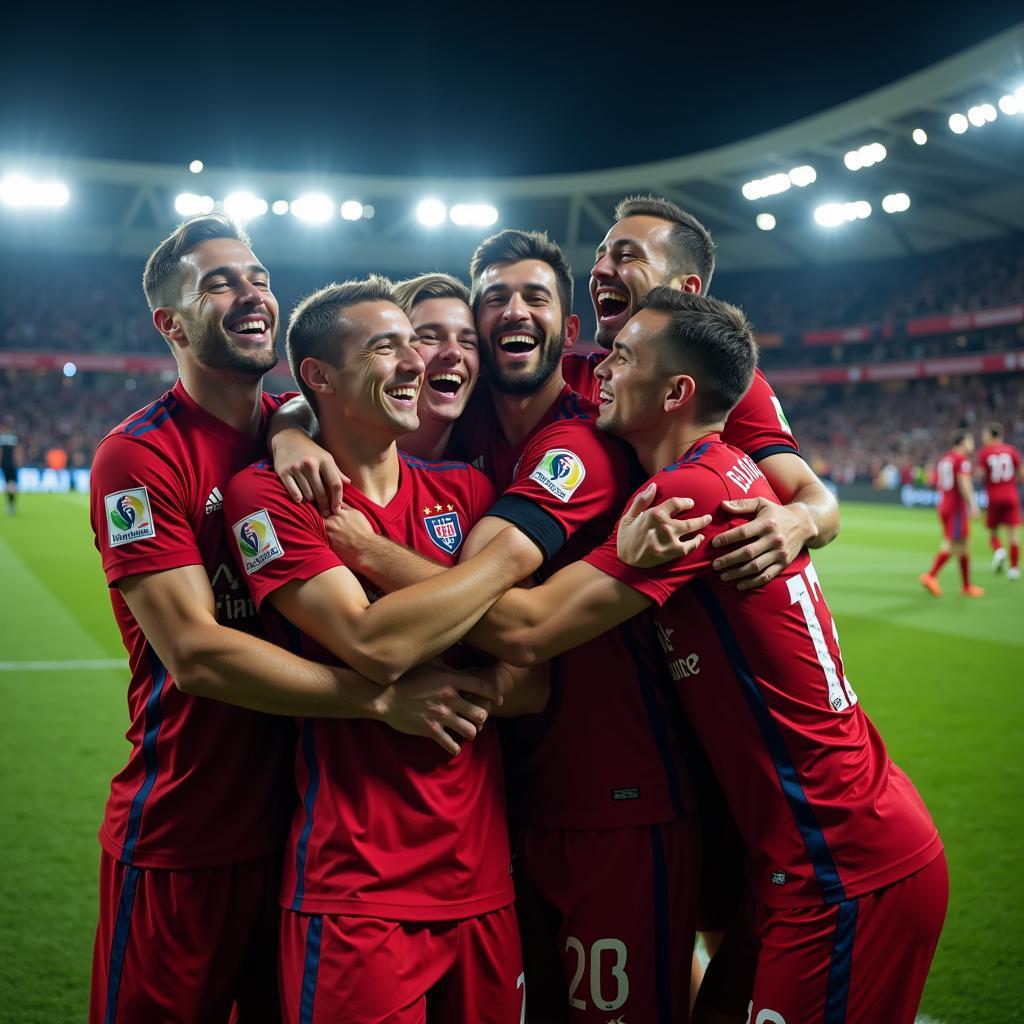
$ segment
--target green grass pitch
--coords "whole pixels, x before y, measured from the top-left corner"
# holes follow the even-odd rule
[[[958,596],[956,565],[948,565],[941,578],[948,595],[935,601],[915,581],[929,564],[939,536],[934,512],[852,504],[843,508],[843,534],[837,542],[814,559],[839,624],[850,679],[897,761],[914,779],[934,814],[946,845],[952,876],[951,909],[923,1002],[922,1015],[942,1024],[982,1024],[1024,1019],[1024,911],[1021,876],[1024,865],[1024,585],[991,575],[985,533],[976,523],[972,539],[975,581],[988,589],[986,598],[971,601]],[[77,495],[21,496],[17,517],[0,516],[0,729],[0,822],[0,1022],[54,1024],[85,1020],[96,902],[97,830],[110,777],[126,756],[125,669],[96,667],[41,670],[23,663],[115,660],[123,656],[89,529],[86,499]]]

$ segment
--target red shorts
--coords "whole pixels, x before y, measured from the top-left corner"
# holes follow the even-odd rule
[[[280,977],[282,1016],[288,1024],[395,1024],[520,1024],[524,1014],[525,986],[515,909],[511,906],[461,921],[403,923],[368,917],[302,914],[288,910],[282,911]]]
[[[947,512],[940,510],[940,517],[942,524],[943,534],[946,539],[953,541],[967,540],[969,532],[969,518],[966,510],[962,510]]]
[[[909,877],[883,889],[835,905],[792,909],[758,907],[759,956],[751,1010],[748,1018],[751,1024],[820,1024],[834,1021],[846,1024],[913,1024],[945,916],[949,890],[948,870],[944,854],[934,861]]]
[[[1016,499],[990,501],[986,513],[986,527],[991,530],[1001,525],[1019,525],[1022,523],[1021,502]]]
[[[514,865],[528,989],[528,1020],[533,1024],[571,1021],[575,1024],[604,1024],[613,1020],[674,1024],[689,1021],[689,980],[694,938],[699,860],[698,830],[693,821],[677,821],[659,825],[601,830],[565,830],[530,826],[523,830]]]
[[[230,1017],[242,1024],[279,1021],[276,975],[280,858],[276,856],[206,869],[180,871],[131,867],[101,851],[99,919],[94,950],[89,1024],[225,1024]]]

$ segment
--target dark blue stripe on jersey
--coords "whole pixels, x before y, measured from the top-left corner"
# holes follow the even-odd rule
[[[561,405],[555,419],[558,420],[575,419],[586,420],[590,418],[585,412],[580,410],[579,403],[579,395],[575,392],[570,392]]]
[[[501,518],[511,523],[524,532],[541,550],[546,560],[550,559],[563,547],[567,540],[565,528],[553,515],[522,495],[507,495],[502,497],[488,510],[487,515]]]
[[[174,396],[169,394],[163,399],[155,404],[141,417],[127,425],[125,432],[135,437],[140,437],[149,431],[158,427],[180,411],[181,405]]]
[[[824,1024],[845,1024],[851,977],[853,952],[859,901],[855,899],[838,903],[835,936],[828,977]]]
[[[782,444],[773,444],[760,449],[752,453],[748,453],[751,460],[757,463],[773,455],[780,454],[791,454],[803,459],[803,455],[794,447]]]
[[[124,428],[125,432],[129,432],[134,428],[146,422],[154,415],[165,408],[167,399],[170,395],[165,395],[156,401],[142,413],[127,423]]]
[[[312,1024],[322,937],[323,919],[322,915],[315,915],[309,918],[306,940],[306,952],[301,992],[299,1014],[299,1024]]]
[[[745,659],[741,646],[723,609],[707,585],[700,580],[690,584],[710,619],[753,714],[775,768],[782,789],[802,838],[825,902],[832,904],[846,899],[845,891],[823,833],[804,792],[794,763],[757,683]]]
[[[399,454],[403,462],[412,468],[432,472],[443,472],[455,470],[466,470],[470,468],[467,463],[458,461],[428,461],[412,456],[400,451]]]
[[[961,510],[956,516],[954,524],[954,540],[960,540],[963,538],[965,513]]]
[[[665,676],[664,669],[650,661],[651,655],[659,649],[651,615],[637,615],[618,627],[620,638],[627,652],[632,656],[652,735],[664,769],[670,798],[677,818],[687,817],[687,809],[682,796],[679,778],[672,752],[672,744],[666,728],[666,719],[657,696],[658,684]]]
[[[308,780],[303,801],[305,818],[296,849],[296,883],[291,908],[296,911],[301,911],[304,894],[305,871],[309,841],[313,825],[313,813],[320,782],[320,775],[315,746],[314,720],[305,719],[302,728],[301,745],[307,768]]]
[[[656,824],[650,827],[652,850],[653,886],[653,907],[655,951],[655,981],[657,1012],[657,1024],[673,1024],[671,973],[670,963],[668,907],[669,903],[668,876],[661,826]]]
[[[140,874],[139,869],[128,866],[123,878],[109,960],[107,980],[107,996],[104,1020],[106,1024],[115,1024],[119,992],[130,929],[133,910]]]
[[[684,465],[693,463],[697,461],[706,453],[710,446],[711,442],[706,442],[695,447],[691,447],[678,461],[664,468],[661,472],[668,472],[676,470]]]
[[[256,470],[273,470],[273,463],[271,459],[267,458],[258,461],[254,463],[252,468]]]
[[[153,649],[147,643],[146,654],[149,662],[152,688],[145,707],[142,752],[146,771],[143,782],[131,803],[121,859],[126,864],[131,864],[138,839],[144,805],[155,784],[158,770],[157,743],[162,721],[161,697],[167,678],[167,671]]]

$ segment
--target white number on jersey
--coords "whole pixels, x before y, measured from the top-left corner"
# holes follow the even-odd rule
[[[525,973],[520,973],[517,979],[516,986],[517,990],[521,988],[522,990],[520,1024],[526,1024],[526,996]]]
[[[843,711],[857,703],[857,697],[844,673],[840,679],[841,666],[837,666],[828,648],[818,613],[818,606],[822,601],[820,581],[812,564],[808,563],[800,573],[786,581],[792,604],[799,604],[820,665],[824,673],[828,688],[828,701],[834,711]],[[837,628],[832,620],[832,634],[838,648],[839,641]]]
[[[989,469],[990,483],[995,484],[1004,483],[1013,480],[1014,474],[1013,460],[1007,452],[991,453],[986,459]]]
[[[627,953],[624,943],[617,939],[599,939],[592,944],[589,957],[590,992],[594,1005],[601,1011],[609,1012],[617,1010],[625,1003],[629,993],[629,982],[625,972]],[[569,1003],[574,1009],[587,1010],[586,1001],[577,997],[576,993],[587,967],[587,953],[579,939],[570,935],[566,941],[566,951],[572,950],[576,954],[577,963],[569,988]],[[615,983],[612,998],[607,999],[602,983],[602,955],[605,951],[615,955],[610,968],[611,980]]]
[[[941,460],[937,465],[937,474],[939,489],[946,492],[954,490],[954,469],[951,460]]]

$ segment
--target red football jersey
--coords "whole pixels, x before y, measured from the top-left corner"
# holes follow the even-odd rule
[[[245,580],[235,569],[223,521],[223,490],[236,471],[266,453],[264,431],[249,439],[195,404],[179,380],[160,400],[127,418],[100,442],[91,470],[91,520],[132,674],[128,692],[130,755],[126,766],[113,780],[99,839],[107,852],[125,863],[143,867],[189,869],[236,862],[265,855],[281,847],[292,801],[289,767],[295,740],[289,721],[180,692],[142,632],[115,584],[125,576],[202,564],[212,584],[220,624],[255,633],[259,622]],[[263,423],[289,396],[263,395]]]
[[[890,884],[923,867],[941,852],[941,843],[927,809],[908,778],[892,761],[846,678],[836,630],[815,571],[805,551],[769,585],[745,593],[722,581],[709,567],[717,555],[709,540],[737,523],[720,510],[722,500],[752,497],[778,500],[753,461],[712,434],[692,446],[677,463],[656,475],[657,499],[687,495],[695,500],[694,515],[713,514],[702,544],[690,555],[656,568],[636,571],[617,560],[614,537],[585,560],[655,601],[658,632],[681,701],[711,761],[749,852],[751,885],[760,900],[776,907],[838,902]]]
[[[478,915],[507,905],[513,901],[499,742],[496,730],[487,729],[453,758],[428,739],[404,735],[379,722],[306,718],[299,721],[301,740],[295,759],[295,776],[301,802],[293,818],[282,878],[281,903],[302,912],[363,915],[409,921],[453,920]],[[234,554],[262,611],[267,635],[313,659],[337,664],[339,660],[288,624],[264,599],[290,580],[307,580],[344,563],[330,549],[322,517],[314,505],[293,503],[267,461],[238,473],[225,492],[227,521],[234,524]],[[345,486],[346,501],[362,511],[381,534],[447,566],[455,565],[463,537],[491,505],[495,491],[485,476],[461,462],[424,462],[402,454],[400,487],[386,508],[374,504],[352,486]]]
[[[629,623],[562,655],[552,663],[552,695],[544,713],[503,722],[514,818],[530,824],[562,828],[599,828],[641,826],[683,817],[691,803],[690,786],[663,705],[661,674],[653,639],[643,623]],[[548,557],[540,575],[548,575],[603,543],[617,521],[639,469],[628,447],[595,428],[596,406],[566,386],[552,407],[519,445],[508,446],[494,418],[483,436],[483,465],[504,493],[489,513],[511,521],[535,540]]]
[[[1018,477],[1021,464],[1021,456],[1017,449],[1011,445],[1000,442],[985,446],[978,452],[978,462],[985,472],[985,483],[990,503],[1001,502],[1019,502]]]
[[[771,455],[787,452],[799,453],[799,447],[784,413],[780,402],[761,370],[756,369],[750,388],[728,416],[722,435],[723,441],[747,453],[756,463]],[[596,403],[598,399],[599,383],[594,375],[594,368],[606,357],[602,352],[583,356],[570,353],[563,357],[563,374],[570,387]]]
[[[939,511],[943,514],[951,515],[966,510],[966,506],[958,484],[958,474],[965,474],[970,478],[972,467],[969,458],[951,449],[942,455],[936,464],[936,486],[940,493]]]

